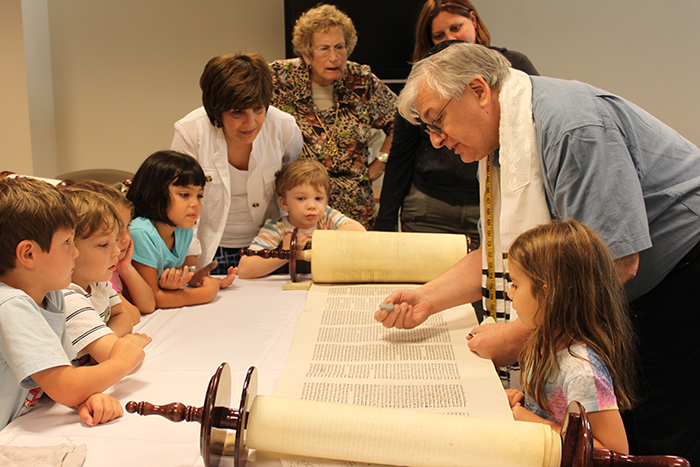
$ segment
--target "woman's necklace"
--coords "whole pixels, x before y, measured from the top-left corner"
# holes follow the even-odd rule
[[[334,124],[334,130],[335,130],[333,134],[329,133],[324,124],[323,121],[314,110],[315,115],[323,130],[327,138],[324,154],[325,157],[333,157],[337,155],[338,151],[338,147],[336,142],[333,138],[337,135],[337,125],[339,106],[339,100],[336,104],[336,110]]]

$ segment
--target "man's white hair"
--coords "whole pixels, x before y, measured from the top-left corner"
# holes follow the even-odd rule
[[[413,124],[417,124],[421,122],[415,106],[415,101],[419,93],[431,88],[439,97],[446,99],[454,97],[459,98],[472,80],[477,76],[481,76],[493,91],[499,91],[510,70],[510,63],[498,52],[478,44],[464,43],[456,43],[433,55],[415,63],[405,86],[398,97],[398,108],[400,115]]]

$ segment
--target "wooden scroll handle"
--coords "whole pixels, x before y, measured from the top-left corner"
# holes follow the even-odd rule
[[[126,404],[126,411],[129,413],[135,413],[142,416],[151,415],[158,415],[174,422],[179,422],[183,421],[201,423],[203,419],[203,407],[186,406],[178,402],[160,406],[147,402],[139,402],[131,401]],[[212,426],[224,429],[235,429],[238,423],[239,414],[237,410],[221,407],[214,407],[212,411]]]
[[[160,406],[145,402],[130,401],[126,405],[127,412],[142,415],[159,415],[175,422],[183,421],[200,423],[200,449],[204,462],[205,467],[219,467],[223,465],[230,465],[230,460],[233,459],[233,467],[245,467],[248,455],[248,450],[246,436],[246,429],[250,408],[257,391],[257,376],[255,367],[249,367],[244,383],[238,411],[229,407],[231,394],[230,371],[228,363],[222,363],[210,380],[205,396],[204,405],[200,407],[187,406],[178,402]],[[227,429],[235,432],[234,452],[232,457],[224,452]]]
[[[290,259],[290,250],[272,250],[268,249],[256,250],[249,250],[241,249],[239,253],[243,256],[256,256],[267,259],[271,258],[287,260]]]
[[[126,404],[126,411],[133,414],[135,413],[142,416],[149,415],[159,415],[171,421],[176,422],[184,421],[201,423],[202,417],[202,407],[186,406],[181,403],[173,403],[165,405],[156,405],[145,401],[139,402],[131,401]]]
[[[630,466],[653,467],[690,467],[690,463],[684,458],[673,456],[644,456],[624,455],[607,449],[593,448],[593,439],[587,414],[579,402],[571,402],[567,409],[567,416],[562,427],[562,436],[563,442],[561,467],[617,467]]]
[[[646,467],[690,467],[690,462],[683,458],[674,456],[641,456],[625,455],[605,449],[595,448],[593,455],[593,466],[598,467],[637,466]]]
[[[290,245],[290,250],[284,250],[281,249],[277,250],[264,249],[255,251],[251,250],[240,250],[240,255],[251,256],[258,256],[267,259],[272,258],[285,260],[289,260],[289,270],[291,278],[293,282],[297,282],[297,273],[296,254],[297,246],[298,228],[295,228],[291,234]]]

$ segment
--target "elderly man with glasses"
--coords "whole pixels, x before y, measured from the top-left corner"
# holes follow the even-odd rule
[[[468,255],[450,271],[417,289],[394,292],[385,301],[396,305],[390,314],[380,308],[374,315],[385,327],[413,328],[438,311],[475,300],[483,293],[491,314],[501,318],[505,312],[502,255],[517,235],[537,225],[558,220],[576,219],[594,229],[607,244],[616,260],[620,283],[624,285],[638,337],[639,377],[637,407],[624,415],[631,453],[681,455],[700,466],[700,392],[694,366],[700,358],[700,349],[695,342],[700,323],[696,292],[700,287],[700,150],[662,122],[624,99],[582,83],[527,75],[511,68],[499,53],[475,44],[457,44],[416,64],[399,99],[399,113],[409,121],[428,123],[434,147],[449,146],[465,162],[480,161],[482,248]],[[529,332],[514,318],[508,322],[476,327],[468,337],[471,349],[501,365],[514,363]]]

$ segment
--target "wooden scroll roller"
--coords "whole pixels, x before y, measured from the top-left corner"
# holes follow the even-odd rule
[[[267,259],[272,258],[285,260],[289,260],[289,270],[291,278],[293,282],[297,282],[296,261],[300,259],[307,261],[311,261],[311,253],[309,250],[303,251],[297,251],[297,246],[298,228],[295,228],[291,236],[290,243],[290,250],[284,250],[281,249],[277,250],[264,249],[260,250],[249,250],[241,249],[239,254],[247,256],[258,256]],[[296,252],[296,255],[292,256],[292,252]]]
[[[609,466],[690,467],[684,458],[668,456],[636,456],[622,455],[606,449],[595,449],[587,415],[580,404],[573,402],[569,405],[561,436],[544,424],[484,419],[392,409],[261,396],[256,397],[257,379],[255,367],[248,369],[238,410],[229,408],[230,392],[230,370],[227,363],[222,363],[210,381],[203,406],[198,408],[177,403],[159,406],[144,402],[129,402],[126,407],[128,412],[143,415],[161,415],[173,421],[192,421],[201,423],[200,447],[205,467],[217,467],[221,465],[246,466],[249,448],[279,454],[414,467],[458,466],[463,467],[505,466],[528,467],[604,467]]]
[[[312,280],[316,283],[425,283],[444,273],[466,255],[468,238],[464,235],[396,232],[365,232],[334,230],[314,230],[311,250],[297,251],[298,228],[291,233],[290,250],[276,250],[240,251],[244,255],[289,260],[289,268],[292,281],[297,282],[297,260],[310,261]]]

